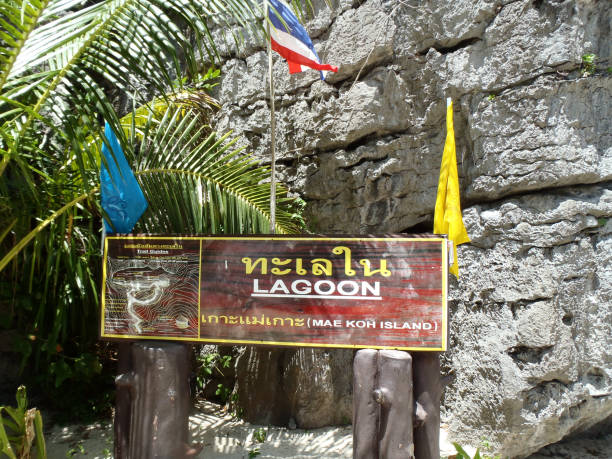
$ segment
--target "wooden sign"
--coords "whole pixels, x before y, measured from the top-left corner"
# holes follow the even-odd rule
[[[438,236],[392,237],[201,237],[112,236],[105,239],[103,276],[101,338],[110,339],[161,339],[203,342],[289,346],[372,348],[442,351],[446,349],[447,323],[447,240]]]

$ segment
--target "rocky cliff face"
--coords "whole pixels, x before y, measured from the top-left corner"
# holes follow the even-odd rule
[[[611,4],[607,1],[513,0],[420,1],[404,0],[335,0],[329,9],[319,0],[307,27],[323,61],[339,65],[340,71],[321,82],[314,70],[290,76],[283,61],[275,56],[276,97],[280,178],[307,201],[310,227],[316,232],[357,234],[431,230],[438,175],[445,134],[445,97],[454,98],[455,125],[464,218],[472,242],[459,248],[461,278],[450,280],[451,343],[443,359],[444,370],[455,375],[444,396],[443,417],[456,441],[475,445],[484,437],[504,456],[521,456],[612,416],[612,141]],[[287,403],[277,422],[292,420],[306,428],[350,419],[350,351],[279,351],[273,356],[250,350],[243,355],[244,369],[272,358],[277,386],[258,389],[253,377],[239,380],[239,391],[255,400],[258,390],[271,391]],[[217,94],[224,106],[218,116],[218,128],[242,133],[251,150],[265,162],[269,146],[269,112],[265,79],[267,64],[263,43],[252,37],[238,52],[226,50],[223,79]],[[595,54],[595,69],[582,56]]]

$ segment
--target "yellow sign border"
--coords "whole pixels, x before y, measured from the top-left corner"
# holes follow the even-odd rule
[[[284,237],[274,236],[159,236],[152,235],[146,236],[128,236],[107,236],[104,242],[103,265],[102,274],[101,311],[102,315],[100,333],[100,338],[121,340],[125,339],[175,341],[230,344],[261,345],[289,347],[332,348],[361,349],[390,349],[410,351],[437,352],[443,352],[447,350],[448,321],[448,307],[447,303],[448,285],[448,259],[447,238],[438,236],[430,237],[341,237],[315,237],[307,236],[303,237],[289,236]],[[108,249],[108,243],[109,239],[134,240],[144,239],[171,240],[177,241],[184,240],[200,240],[200,259],[202,255],[202,240],[245,240],[278,241],[294,240],[299,241],[350,241],[359,242],[372,241],[381,242],[390,241],[401,242],[420,241],[441,242],[442,274],[442,346],[438,348],[361,345],[288,342],[280,342],[256,340],[209,339],[200,337],[200,327],[198,327],[198,338],[165,337],[142,335],[121,335],[105,334],[105,316],[106,265]],[[198,296],[198,321],[201,321],[201,313],[200,296]],[[199,283],[201,286],[201,265],[200,263]]]

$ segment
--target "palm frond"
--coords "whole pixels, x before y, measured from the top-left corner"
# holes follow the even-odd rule
[[[79,0],[57,0],[32,2],[39,9],[30,9],[30,1],[23,1],[26,11],[32,10],[30,15],[20,16],[17,7],[6,6],[2,11],[11,25],[23,16],[23,21],[15,25],[13,35],[4,38],[14,45],[6,50],[6,56],[0,55],[0,62],[4,62],[0,79],[0,113],[10,113],[12,142],[7,143],[0,168],[0,175],[5,171],[8,161],[18,158],[20,147],[38,117],[54,115],[54,126],[65,126],[70,114],[80,113],[88,107],[78,103],[78,95],[84,88],[99,87],[89,95],[94,98],[89,102],[108,112],[110,105],[102,85],[108,85],[136,96],[140,87],[154,88],[158,93],[166,93],[176,80],[181,87],[183,73],[192,78],[199,73],[198,55],[213,54],[214,44],[208,29],[208,22],[221,23],[235,17],[239,24],[257,29],[256,10],[248,7],[249,3],[229,0],[206,2],[195,0],[108,0],[83,8],[76,8],[83,3]],[[189,35],[183,32],[183,26],[189,30]]]
[[[202,125],[198,111],[188,106],[186,92],[178,102],[168,102],[164,110],[161,101],[150,107],[146,124],[134,133],[136,113],[123,119],[123,127],[132,141],[125,155],[134,160],[134,168],[150,206],[138,224],[143,232],[230,234],[255,233],[267,233],[270,220],[270,204],[269,169],[258,164],[256,158],[244,153],[243,148],[233,148],[237,139],[229,140],[230,134],[219,136],[206,125]],[[0,272],[31,242],[47,227],[72,210],[81,202],[96,195],[99,187],[94,187],[85,193],[73,197],[70,201],[44,219],[14,245],[0,260]],[[302,203],[300,199],[288,197],[287,189],[278,183],[277,190],[276,232],[281,233],[296,233],[303,230],[304,225],[300,215]],[[140,117],[145,117],[142,107],[138,112]],[[69,187],[63,192],[70,193]]]
[[[0,48],[0,91],[1,91],[20,56],[27,40],[32,32],[35,28],[49,1],[27,0],[22,0],[21,3],[4,1],[0,5],[0,39],[3,45]]]
[[[198,233],[219,234],[268,233],[270,218],[270,171],[241,149],[234,147],[236,140],[229,140],[230,133],[220,137],[199,123],[196,111],[177,104],[169,104],[166,111],[150,118],[139,146],[140,153],[136,159],[136,172],[150,206],[138,225],[143,232]],[[299,215],[300,200],[287,197],[287,190],[279,184],[277,188],[278,203],[276,229],[280,233],[296,233],[304,229]]]
[[[36,227],[17,243],[12,246],[11,250],[0,259],[0,271],[2,271],[13,258],[17,255],[48,226],[54,222],[68,211],[76,207],[77,204],[86,199],[91,197],[94,192],[98,191],[98,187],[86,194],[80,195],[50,215],[45,219],[39,223]],[[10,225],[13,226],[14,222]]]
[[[101,117],[118,130],[119,122],[107,94],[109,86],[135,95],[135,87],[152,86],[157,92],[168,89],[176,81],[181,88],[183,82],[197,75],[199,70],[192,41],[202,43],[210,13],[220,17],[233,15],[232,9],[246,18],[243,8],[221,1],[203,7],[201,2],[194,0],[108,0],[83,8],[83,0],[57,0],[24,2],[3,2],[1,10],[3,21],[9,24],[3,40],[14,45],[6,48],[5,60],[0,57],[3,84],[0,89],[0,176],[9,175],[0,185],[0,197],[23,202],[33,215],[40,214],[35,208],[43,202],[52,208],[66,196],[43,196],[51,189],[37,190],[37,184],[48,181],[58,171],[77,169],[75,185],[80,185],[85,193],[94,186],[95,174],[91,174],[99,160],[96,150],[83,139],[100,137]],[[9,194],[5,182],[14,183]],[[190,35],[181,32],[186,24]],[[14,37],[6,36],[12,29]],[[188,78],[180,77],[186,71]]]

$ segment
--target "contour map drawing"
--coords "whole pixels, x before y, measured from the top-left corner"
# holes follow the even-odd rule
[[[107,272],[106,281],[104,321],[104,333],[110,335],[148,335],[193,338],[198,336],[199,261],[197,257],[190,261],[190,254],[183,254],[179,257],[170,260],[161,258],[137,259],[116,259],[108,257],[106,266]]]

